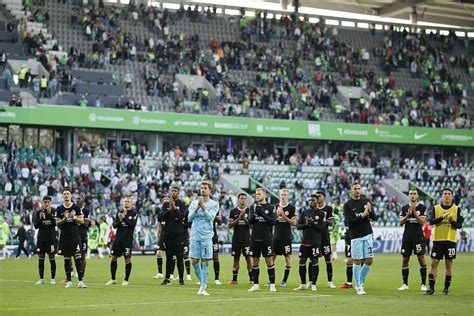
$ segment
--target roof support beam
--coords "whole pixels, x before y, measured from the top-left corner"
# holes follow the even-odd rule
[[[397,1],[393,3],[386,6],[381,7],[378,11],[379,16],[393,16],[399,14],[399,13],[419,4],[425,2],[422,0],[404,0],[400,1]]]

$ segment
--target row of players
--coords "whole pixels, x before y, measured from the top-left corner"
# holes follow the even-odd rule
[[[303,209],[297,219],[295,208],[288,201],[288,189],[280,190],[280,203],[275,207],[268,203],[264,188],[258,188],[255,195],[255,203],[248,207],[245,193],[238,196],[239,205],[230,212],[229,226],[234,229],[232,244],[232,254],[234,258],[232,284],[236,284],[241,254],[246,258],[252,292],[259,290],[259,259],[264,257],[268,272],[270,292],[276,292],[274,263],[277,255],[285,256],[285,273],[280,286],[286,286],[291,266],[291,224],[303,231],[299,254],[299,274],[301,283],[297,290],[304,290],[309,287],[315,292],[319,271],[318,257],[325,256],[329,287],[333,288],[330,238],[328,227],[333,224],[333,210],[325,201],[325,193],[320,191],[310,196],[307,208]],[[215,272],[219,271],[217,254],[218,250],[214,224],[222,220],[218,212],[218,203],[209,198],[213,184],[203,180],[200,190],[201,196],[188,206],[179,199],[179,188],[173,187],[169,198],[165,198],[160,216],[159,248],[157,253],[158,277],[162,274],[162,253],[166,252],[166,275],[162,285],[169,284],[175,262],[178,268],[180,285],[184,285],[184,265],[190,278],[189,256],[200,284],[199,295],[207,295],[208,261],[213,259]],[[426,288],[426,265],[424,257],[422,226],[427,220],[426,206],[418,202],[418,190],[409,190],[410,202],[401,209],[400,224],[405,225],[401,253],[403,257],[402,269],[403,285],[398,290],[408,290],[409,259],[412,252],[417,255],[420,266],[422,289],[429,295],[433,294],[439,261],[446,258],[446,274],[443,294],[448,294],[452,276],[452,263],[456,256],[457,229],[463,227],[460,208],[453,204],[453,191],[447,188],[442,191],[442,202],[434,207],[430,215],[430,222],[434,227],[431,270],[429,276],[430,289]],[[62,193],[64,201],[55,211],[51,207],[51,200],[48,196],[43,199],[44,207],[39,213],[35,227],[39,229],[38,238],[39,269],[40,279],[37,284],[44,284],[44,255],[50,255],[52,283],[55,277],[55,225],[61,229],[58,254],[63,255],[68,288],[72,287],[71,276],[73,258],[75,263],[79,280],[78,287],[84,288],[85,256],[87,241],[88,212],[83,206],[72,203],[70,190],[66,187]],[[377,219],[369,200],[361,195],[361,185],[356,181],[351,187],[351,196],[344,205],[344,220],[348,229],[346,236],[346,269],[347,281],[341,288],[351,288],[354,277],[356,293],[360,295],[366,294],[364,284],[373,261],[373,236],[371,221]],[[125,259],[125,277],[122,285],[127,285],[132,268],[131,255],[134,229],[137,221],[137,214],[132,208],[132,198],[124,197],[123,208],[117,213],[113,225],[118,230],[111,251],[111,279],[106,285],[116,284],[117,258],[123,255]],[[308,270],[310,285],[305,282]],[[192,232],[188,236],[188,227]],[[309,258],[310,264],[306,266]]]

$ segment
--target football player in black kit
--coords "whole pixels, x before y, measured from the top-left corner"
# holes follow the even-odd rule
[[[133,236],[134,231],[137,221],[137,214],[132,207],[132,200],[130,196],[126,196],[123,200],[123,209],[118,211],[112,226],[117,229],[116,233],[116,237],[113,243],[111,251],[111,265],[110,263],[111,279],[105,284],[108,285],[116,284],[117,258],[124,254],[125,262],[125,278],[121,285],[124,286],[128,286],[129,284],[128,280],[132,269],[131,254],[132,256]]]
[[[299,218],[298,217],[297,229],[303,230],[300,248],[299,263],[300,286],[294,289],[297,290],[307,290],[306,277],[306,262],[308,258],[310,259],[311,269],[312,269],[311,278],[311,291],[317,291],[316,285],[319,273],[318,257],[320,256],[322,237],[325,227],[325,220],[326,214],[321,209],[317,207],[318,201],[318,195],[312,194],[309,200],[309,207],[301,212]]]
[[[284,188],[279,191],[280,201],[276,211],[277,219],[274,230],[273,245],[274,254],[273,261],[275,262],[277,255],[283,255],[285,258],[285,266],[284,277],[280,284],[281,287],[285,287],[288,279],[291,268],[291,253],[292,239],[291,225],[296,225],[297,221],[295,207],[289,203],[289,194],[288,189]]]
[[[353,275],[356,291],[358,295],[366,295],[364,286],[367,275],[373,262],[374,255],[373,250],[373,232],[370,220],[374,221],[378,218],[372,208],[371,202],[361,194],[362,190],[360,183],[356,181],[351,186],[351,197],[344,205],[344,219],[349,228],[349,232],[351,241],[351,253],[353,261]]]
[[[252,273],[254,284],[248,291],[251,292],[259,291],[259,259],[261,255],[265,258],[270,282],[270,292],[276,292],[275,281],[275,270],[273,260],[273,251],[272,247],[273,233],[272,231],[276,221],[276,209],[266,201],[266,191],[262,188],[257,188],[255,198],[256,202],[250,208],[249,222],[252,226],[252,230],[250,251],[250,255],[252,258]]]
[[[40,279],[36,283],[36,285],[41,285],[45,283],[44,278],[44,272],[45,254],[48,253],[51,269],[51,284],[56,284],[55,278],[56,270],[56,264],[55,257],[56,249],[55,245],[56,239],[56,232],[55,230],[56,224],[54,216],[56,211],[51,206],[51,202],[52,198],[49,196],[43,196],[43,208],[38,212],[36,217],[37,219],[34,227],[38,230],[36,251],[39,257],[38,266]]]
[[[319,190],[316,194],[318,198],[318,209],[325,213],[325,226],[324,230],[322,234],[321,255],[325,258],[326,267],[328,282],[328,288],[336,288],[332,281],[333,275],[333,270],[331,254],[331,248],[329,232],[328,227],[333,225],[334,219],[333,208],[326,204],[325,197],[325,192]]]
[[[84,276],[85,274],[86,265],[87,245],[88,245],[87,234],[88,228],[90,224],[89,214],[89,210],[85,207],[85,201],[83,196],[79,196],[76,200],[76,204],[79,206],[84,217],[84,223],[79,226],[80,236],[81,242],[80,242],[82,254],[83,263],[82,268]]]
[[[172,193],[170,198],[165,198],[162,208],[161,219],[165,224],[163,227],[164,231],[164,243],[166,246],[166,275],[161,285],[167,285],[171,282],[170,277],[173,272],[175,261],[178,268],[179,278],[179,284],[184,286],[184,264],[183,259],[185,236],[186,225],[188,213],[186,204],[179,199],[179,188],[173,187],[171,191]]]
[[[397,289],[401,291],[409,289],[408,283],[409,269],[409,263],[412,252],[417,255],[420,266],[421,282],[421,291],[427,291],[426,283],[427,273],[427,269],[424,254],[422,226],[426,223],[426,207],[418,201],[419,195],[417,189],[411,189],[409,192],[409,204],[403,206],[400,214],[400,224],[401,226],[405,225],[402,241],[401,253],[403,257],[402,266],[402,271],[403,285]]]
[[[71,276],[72,268],[71,258],[74,257],[79,282],[78,285],[79,288],[87,288],[86,284],[83,282],[82,259],[82,254],[80,240],[79,225],[84,223],[83,215],[78,205],[73,203],[71,199],[72,197],[70,188],[66,187],[62,191],[64,203],[57,208],[55,217],[57,226],[61,229],[58,254],[64,256],[64,267],[67,279],[66,288],[71,288],[72,286]]]
[[[232,272],[233,276],[232,280],[227,283],[230,284],[237,284],[237,280],[239,269],[239,262],[241,253],[244,256],[247,263],[247,268],[250,282],[252,282],[252,268],[249,254],[250,248],[250,225],[248,220],[249,210],[247,206],[247,195],[241,192],[238,196],[238,206],[231,210],[229,217],[229,228],[233,228],[232,245],[232,251],[231,253],[234,258],[233,263],[233,268]]]
[[[217,225],[221,225],[222,223],[222,217],[220,213],[221,212],[218,212],[215,217],[213,225],[214,234],[212,239],[213,247],[213,266],[215,277],[215,281],[214,281],[216,285],[222,285],[221,281],[219,279],[220,270],[219,251],[219,247],[217,231]]]

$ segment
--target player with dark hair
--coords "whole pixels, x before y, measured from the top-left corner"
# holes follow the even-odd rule
[[[200,287],[197,294],[205,296],[209,295],[206,290],[208,281],[209,269],[208,262],[212,257],[213,251],[212,247],[213,227],[213,223],[216,215],[219,209],[219,204],[210,198],[212,188],[212,184],[207,181],[202,181],[200,189],[200,195],[198,199],[191,202],[188,209],[189,210],[188,221],[191,222],[190,251],[191,260],[197,277],[200,283]]]
[[[177,264],[179,276],[179,284],[184,286],[184,264],[183,259],[185,231],[187,229],[184,222],[187,222],[187,207],[185,203],[179,199],[179,187],[173,186],[171,190],[171,198],[165,198],[162,208],[161,219],[165,224],[164,227],[164,242],[166,245],[166,274],[165,278],[161,284],[166,285],[170,283],[170,278],[173,271],[175,262]]]
[[[432,260],[430,273],[429,276],[429,290],[425,293],[432,296],[435,292],[435,283],[439,262],[441,260],[445,258],[446,273],[443,294],[448,296],[453,272],[453,261],[456,257],[456,252],[457,230],[462,228],[463,219],[460,207],[454,204],[453,199],[453,191],[449,188],[444,188],[442,191],[442,200],[440,204],[435,205],[430,217],[430,224],[434,226],[433,241],[433,245],[431,255]]]
[[[266,201],[266,191],[262,188],[257,188],[255,196],[256,202],[250,208],[249,222],[252,226],[250,253],[252,260],[252,273],[254,284],[248,291],[251,292],[259,291],[259,259],[261,255],[265,258],[269,278],[270,288],[270,292],[276,292],[275,281],[275,269],[273,261],[273,251],[272,246],[273,234],[272,230],[276,222],[276,209]]]
[[[239,269],[240,254],[244,256],[247,263],[247,268],[250,282],[252,282],[252,267],[249,255],[250,247],[250,225],[248,219],[249,213],[249,209],[247,206],[247,195],[241,192],[238,196],[238,206],[231,210],[229,217],[229,228],[233,228],[232,245],[232,249],[231,253],[234,259],[233,262],[233,268],[232,272],[233,276],[232,280],[227,283],[230,284],[237,284],[237,280]]]
[[[423,244],[423,233],[422,228],[426,221],[426,207],[419,202],[419,195],[417,189],[411,189],[409,192],[409,203],[403,206],[400,213],[400,225],[405,226],[402,240],[401,253],[403,257],[402,264],[402,273],[403,285],[397,289],[401,291],[409,289],[408,283],[409,269],[409,263],[412,252],[417,255],[420,266],[421,284],[421,290],[426,292],[426,281],[427,271],[424,253],[425,255]]]
[[[84,221],[82,212],[78,205],[73,203],[71,197],[72,199],[71,188],[66,187],[62,190],[63,204],[57,208],[55,218],[57,227],[60,227],[61,231],[58,254],[63,255],[64,257],[64,267],[67,279],[66,288],[71,288],[72,286],[71,276],[72,268],[71,258],[74,257],[75,264],[79,281],[78,286],[80,288],[86,288],[87,286],[83,281],[82,254],[80,242],[80,238],[79,225],[83,225]]]
[[[366,198],[361,196],[361,184],[355,181],[351,186],[351,197],[344,205],[344,218],[349,228],[349,232],[351,240],[352,255],[353,261],[353,274],[355,282],[357,294],[362,295],[366,294],[364,287],[365,280],[368,273],[373,262],[374,253],[373,252],[373,231],[371,225],[370,220],[376,220],[375,212],[372,209],[371,202]]]
[[[44,278],[44,272],[45,254],[48,253],[51,270],[51,284],[56,284],[55,278],[56,272],[56,265],[55,256],[56,250],[55,246],[56,238],[56,232],[55,230],[56,224],[54,216],[56,210],[51,207],[52,198],[49,196],[43,196],[43,208],[37,212],[36,220],[34,227],[38,230],[36,250],[39,259],[38,263],[38,267],[40,279],[36,283],[37,286],[45,283]]]
[[[334,218],[333,209],[330,205],[326,205],[325,192],[321,191],[317,191],[316,194],[318,198],[318,209],[322,211],[325,215],[324,221],[325,221],[324,229],[322,233],[321,249],[320,253],[325,259],[327,275],[328,283],[328,288],[336,288],[332,281],[333,277],[332,254],[330,238],[328,227],[334,225]]]
[[[116,234],[111,250],[111,264],[110,262],[111,279],[105,284],[108,286],[116,283],[117,259],[122,255],[124,255],[125,263],[125,278],[121,285],[124,286],[129,286],[129,278],[132,268],[131,255],[132,257],[133,236],[138,216],[132,207],[132,200],[130,196],[125,196],[123,199],[123,208],[118,211],[112,226],[117,229]]]
[[[295,288],[295,290],[306,290],[308,287],[306,283],[306,263],[307,259],[310,259],[310,268],[312,272],[310,276],[311,288],[312,291],[317,291],[316,285],[319,273],[318,257],[320,256],[320,252],[322,241],[322,235],[326,226],[325,219],[326,215],[321,209],[317,207],[318,203],[318,197],[316,194],[312,194],[309,199],[309,208],[302,210],[298,219],[297,228],[302,231],[302,238],[300,247],[299,264],[299,273],[301,282],[299,287]]]
[[[293,238],[291,230],[291,225],[296,225],[297,221],[295,207],[289,203],[289,193],[288,189],[284,188],[279,191],[280,200],[276,210],[277,219],[274,230],[273,241],[273,262],[275,262],[277,256],[280,255],[284,256],[285,260],[285,270],[283,279],[280,284],[281,287],[285,287],[288,279],[291,268],[292,240]]]

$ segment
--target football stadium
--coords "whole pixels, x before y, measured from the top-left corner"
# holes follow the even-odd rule
[[[434,314],[471,315],[474,308],[474,169],[474,134],[471,122],[474,112],[474,5],[473,1],[421,0],[239,0],[0,0],[0,315],[76,314],[255,315],[408,315]]]

